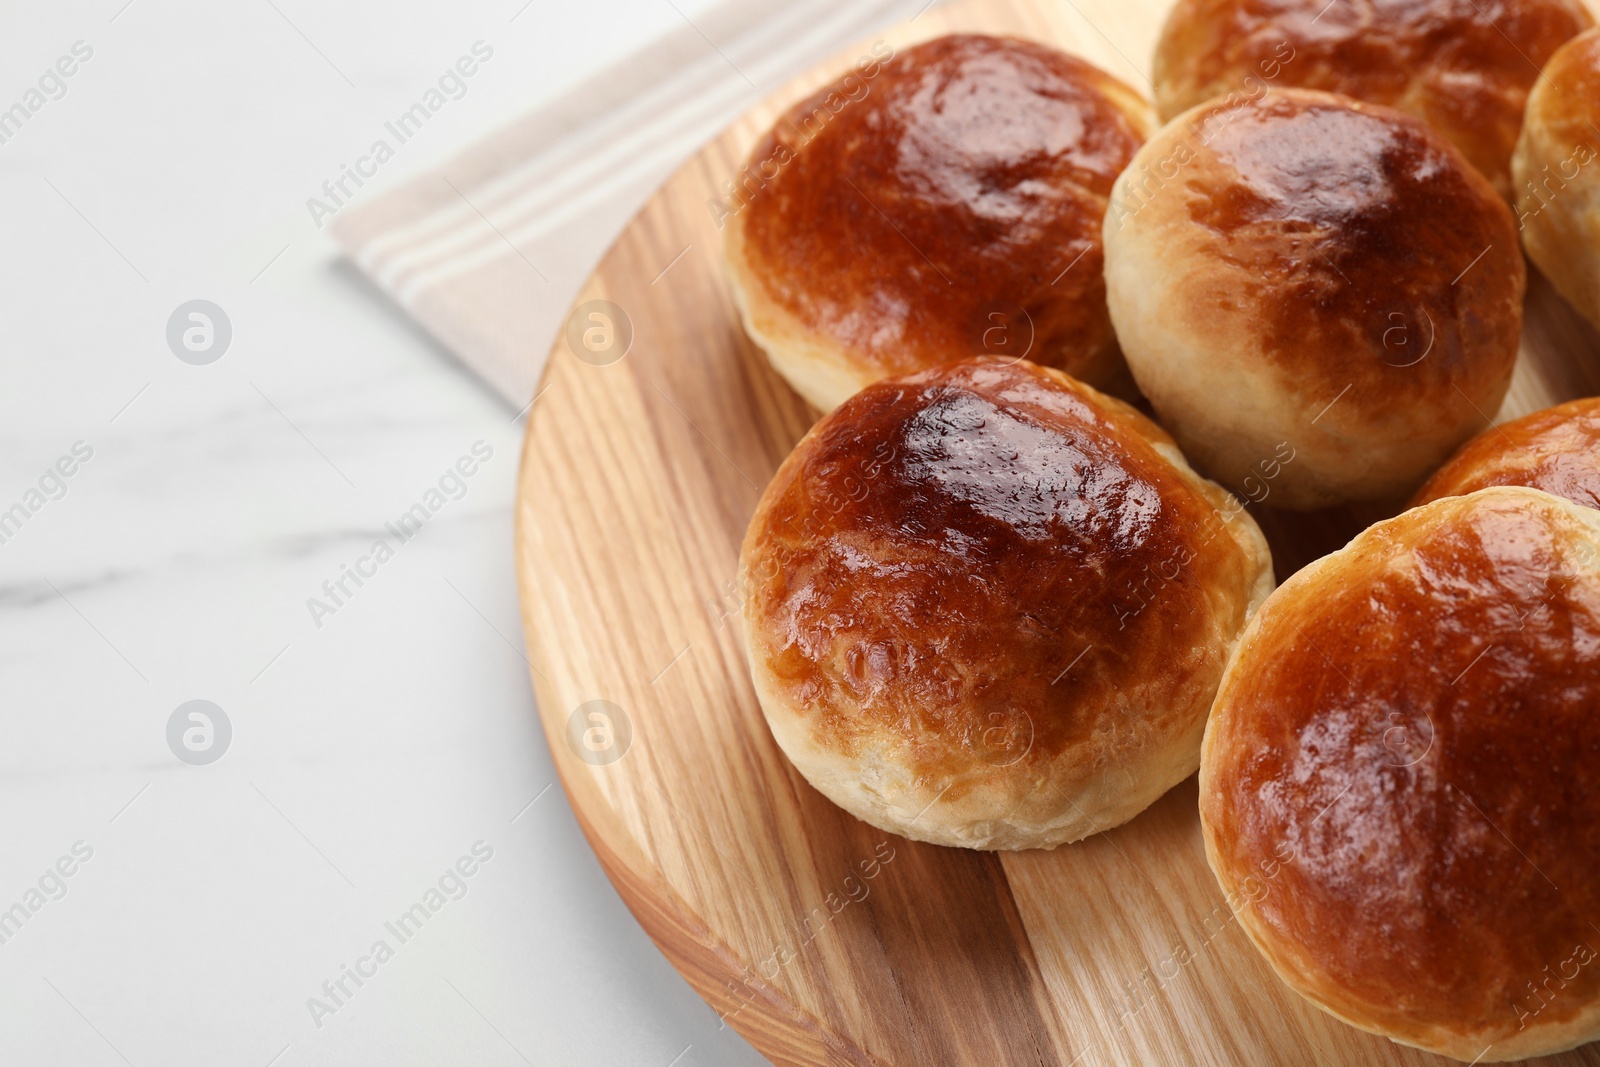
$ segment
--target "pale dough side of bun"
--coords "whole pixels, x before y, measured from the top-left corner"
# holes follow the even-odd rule
[[[802,325],[796,317],[771,298],[747,260],[742,225],[730,224],[725,242],[726,279],[747,336],[765,352],[773,368],[811,406],[826,413],[873,380],[872,372],[850,359],[846,349]]]
[[[1578,36],[1557,52],[1530,94],[1524,123],[1512,162],[1517,216],[1528,256],[1562,296],[1594,325],[1600,328],[1600,128],[1600,31],[1598,27]]]

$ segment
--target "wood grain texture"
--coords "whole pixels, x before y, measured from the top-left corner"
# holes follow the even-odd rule
[[[578,299],[609,299],[627,311],[635,336],[626,357],[603,367],[579,361],[559,338],[529,419],[520,478],[516,547],[524,626],[542,718],[572,807],[611,878],[647,932],[718,1013],[775,1063],[921,1067],[962,1064],[1424,1065],[1450,1062],[1357,1031],[1321,1013],[1280,984],[1237,927],[1204,861],[1192,778],[1125,827],[1052,852],[986,855],[913,843],[865,826],[821,798],[788,764],[765,729],[738,638],[734,578],[740,538],[767,478],[815,418],[743,336],[720,273],[720,236],[707,205],[778,112],[867,53],[866,41],[753,111],[674,174],[617,241]],[[1148,92],[1147,67],[1165,0],[965,0],[882,35],[897,48],[940,33],[970,29],[1034,37],[1083,56]],[[1534,275],[1522,356],[1503,418],[1600,389],[1600,338]],[[1261,513],[1283,575],[1339,545],[1382,509],[1297,516]],[[604,767],[583,762],[568,742],[568,719],[581,704],[600,698],[623,708],[633,732],[624,756]],[[1600,1045],[1545,1062],[1600,1065]]]

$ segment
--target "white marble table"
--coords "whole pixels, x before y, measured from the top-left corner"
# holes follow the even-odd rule
[[[0,110],[20,102],[28,114],[0,127],[0,189],[8,206],[0,254],[0,716],[0,1064],[628,1064],[684,1067],[761,1062],[671,970],[619,902],[580,835],[554,775],[529,693],[510,566],[510,509],[520,431],[514,412],[410,326],[335,255],[305,204],[475,41],[489,43],[495,56],[373,182],[392,182],[697,15],[706,0],[540,0],[319,4],[304,0],[89,0],[12,6],[0,18]],[[227,351],[200,350],[181,360],[168,343],[168,317],[197,298],[221,307],[232,329]],[[221,745],[221,722],[181,721],[169,746],[169,718],[192,699],[220,707],[232,731],[221,759],[196,765]],[[385,529],[444,480],[422,532],[404,539]],[[545,266],[555,284],[574,288],[591,265],[581,253]],[[619,223],[623,205],[597,216],[591,257]]]

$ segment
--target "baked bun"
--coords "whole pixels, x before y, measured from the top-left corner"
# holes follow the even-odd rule
[[[1359,1028],[1469,1062],[1497,1062],[1566,1049],[1600,1035],[1600,761],[1600,513],[1527,487],[1499,487],[1441,500],[1380,523],[1286,581],[1253,618],[1226,673],[1206,731],[1200,778],[1200,810],[1208,859],[1243,929],[1284,981],[1316,1005]]]
[[[1600,157],[1600,30],[1591,30],[1562,47],[1547,65],[1544,76],[1529,96],[1525,121],[1513,161],[1517,215],[1527,255],[1565,299],[1600,328]]]
[[[1296,87],[1335,92],[1373,103],[1399,108],[1422,120],[1453,142],[1504,197],[1511,197],[1510,159],[1523,119],[1524,103],[1541,67],[1564,42],[1594,23],[1589,11],[1577,0],[1367,0],[1359,3],[1318,0],[1176,0],[1158,45],[1153,72],[1158,109],[1164,122],[1205,101],[1220,97],[1255,98],[1278,88]]]
[[[1524,486],[1539,489],[1591,508],[1600,509],[1600,398],[1584,398],[1548,408],[1484,431],[1461,448],[1421,489],[1412,503],[1414,507],[1442,497],[1464,495],[1489,486]]]
[[[1279,463],[1269,503],[1300,509],[1407,494],[1498,408],[1508,387],[1520,339],[1525,272],[1509,207],[1455,149],[1422,123],[1398,111],[1309,90],[1282,90],[1223,114],[1204,104],[1155,133],[1117,183],[1104,225],[1109,309],[1132,373],[1167,428],[1196,466],[1234,490]]]
[[[927,842],[983,849],[1051,848],[1124,823],[1196,769],[1205,716],[1231,649],[1249,614],[1273,587],[1270,553],[1254,521],[1224,491],[1193,473],[1167,435],[1135,410],[1055,370],[981,357],[870,385],[817,424],[776,472],[751,521],[739,560],[744,632],[756,692],[776,740],[800,772],[825,796],[875,827]]]
[[[931,40],[882,63],[870,62],[790,110],[758,144],[732,188],[725,226],[728,277],[747,332],[806,401],[826,412],[869,382],[977,354],[1029,359],[1106,387],[1127,381],[1105,307],[1100,226],[1111,184],[1155,124],[1147,103],[1132,89],[1087,63],[1038,43],[1008,38],[960,34]]]

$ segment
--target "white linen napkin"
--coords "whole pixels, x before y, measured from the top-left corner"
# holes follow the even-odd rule
[[[328,224],[333,237],[360,269],[433,336],[517,407],[528,404],[569,304],[600,256],[625,223],[676,166],[746,109],[807,67],[884,27],[918,15],[932,0],[785,0],[777,4],[729,0],[584,84],[366,205],[352,208]]]

